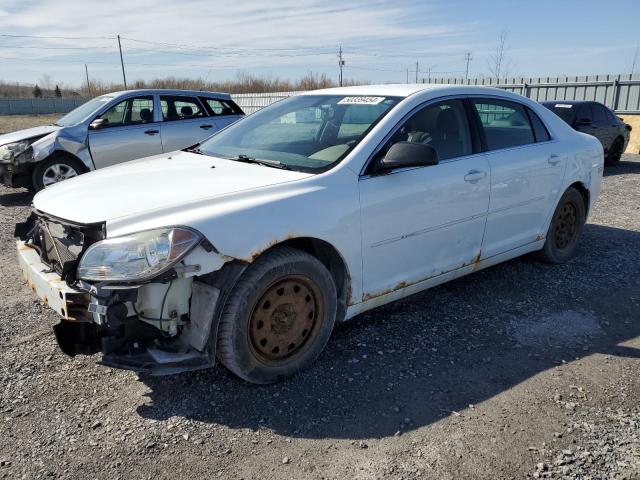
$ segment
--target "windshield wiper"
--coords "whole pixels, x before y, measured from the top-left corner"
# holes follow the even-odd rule
[[[280,162],[276,160],[272,160],[258,159],[249,156],[245,154],[241,154],[236,157],[231,159],[233,160],[242,162],[247,163],[251,163],[276,168],[285,169],[289,170],[290,168],[289,166]]]

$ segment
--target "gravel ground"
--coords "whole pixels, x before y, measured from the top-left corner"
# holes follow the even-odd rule
[[[218,366],[208,371],[157,378],[96,366],[94,357],[66,358],[57,348],[50,328],[58,321],[55,314],[36,300],[19,275],[12,235],[14,223],[26,217],[31,197],[25,192],[0,189],[0,369],[0,478],[127,479],[131,478],[320,479],[402,479],[521,478],[640,479],[639,397],[640,337],[640,156],[626,155],[620,165],[607,169],[601,198],[586,227],[576,258],[566,265],[551,266],[526,258],[511,261],[367,313],[337,328],[325,352],[311,369],[286,382],[266,387],[247,385]]]

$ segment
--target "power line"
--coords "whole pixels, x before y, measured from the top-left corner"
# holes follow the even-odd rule
[[[49,39],[76,40],[100,39],[105,40],[113,40],[113,36],[109,37],[103,36],[51,36],[29,35],[0,34],[0,37],[15,38],[26,38]]]

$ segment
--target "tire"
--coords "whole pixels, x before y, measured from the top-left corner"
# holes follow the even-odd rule
[[[607,156],[605,160],[605,165],[609,166],[616,165],[620,160],[623,153],[624,144],[624,140],[618,136],[614,141],[609,149]]]
[[[278,247],[259,258],[247,268],[232,291],[222,313],[217,340],[217,356],[224,366],[242,379],[255,384],[270,384],[294,375],[314,362],[324,348],[332,332],[336,318],[337,302],[336,288],[332,276],[323,264],[314,257],[302,251],[287,247]]]
[[[87,172],[87,169],[83,163],[77,159],[69,156],[55,154],[38,163],[33,170],[32,179],[33,188],[37,191],[59,182],[79,175]]]
[[[552,220],[546,236],[546,240],[543,249],[538,252],[538,258],[549,263],[559,264],[564,263],[571,259],[574,255],[577,247],[579,236],[586,220],[586,209],[584,199],[579,191],[571,186],[562,196],[554,212]]]

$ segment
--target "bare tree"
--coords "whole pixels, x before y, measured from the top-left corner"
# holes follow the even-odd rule
[[[489,54],[488,66],[491,76],[499,82],[501,78],[508,76],[513,67],[513,62],[509,57],[507,52],[508,48],[507,44],[508,30],[503,30],[500,34],[495,54]]]

